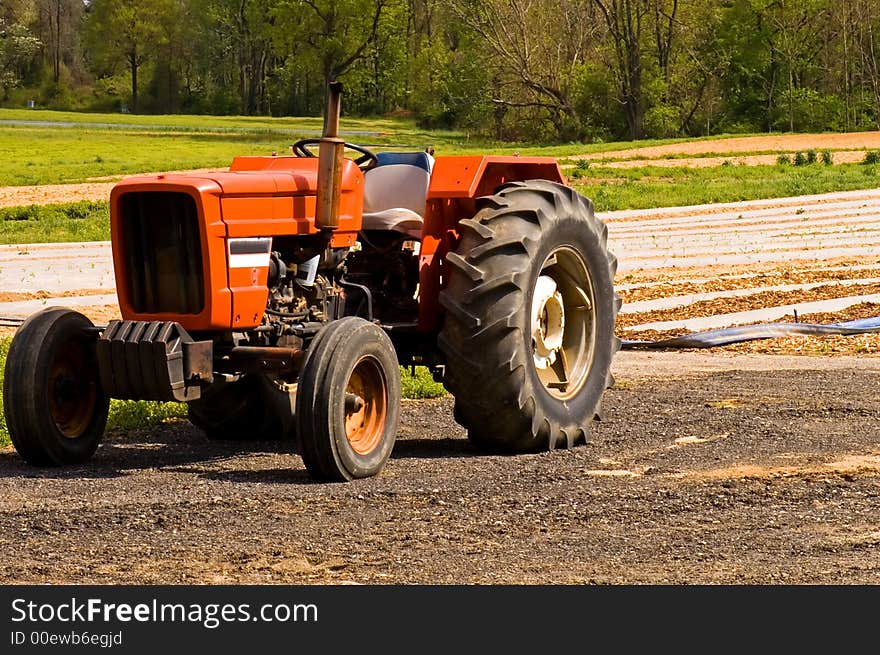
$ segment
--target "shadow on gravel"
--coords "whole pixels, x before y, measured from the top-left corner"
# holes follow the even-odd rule
[[[205,464],[255,454],[295,454],[295,444],[291,441],[215,442],[207,440],[200,431],[185,424],[171,424],[124,433],[109,433],[91,460],[86,464],[74,467],[35,467],[28,464],[14,451],[0,452],[0,478],[21,477],[43,479],[94,479],[123,477],[130,471],[154,469],[191,471],[184,465]]]
[[[156,438],[160,435],[151,435],[143,441],[130,441],[125,443],[111,442],[104,445],[100,448],[93,461],[94,467],[107,466],[123,471],[155,468],[160,469],[171,469],[191,464],[204,464],[257,454],[281,455],[288,454],[295,454],[295,445],[290,441],[219,442],[209,441],[197,432],[184,438]]]
[[[471,458],[475,459],[486,454],[472,445],[467,439],[459,438],[441,438],[437,439],[413,439],[397,440],[391,458]]]
[[[109,433],[94,456],[87,464],[74,467],[34,467],[26,463],[14,451],[0,452],[0,478],[73,479],[94,479],[123,477],[134,471],[151,469],[197,475],[210,480],[249,483],[294,484],[309,484],[313,482],[304,469],[298,455],[288,468],[249,469],[217,471],[206,471],[204,467],[215,463],[253,455],[297,455],[296,444],[292,441],[217,442],[207,440],[201,431],[185,423],[170,423],[160,426],[136,430],[126,433]],[[475,459],[490,456],[476,448],[465,437],[446,438],[410,438],[398,439],[391,455],[392,459]]]
[[[116,478],[124,476],[124,472],[90,464],[73,467],[36,467],[27,463],[14,451],[0,453],[0,478],[20,478],[65,480],[70,479],[103,479]]]
[[[297,484],[306,485],[326,483],[313,480],[304,469],[281,469],[259,470],[203,471],[183,468],[174,470],[180,472],[197,474],[201,478],[215,481],[239,483],[264,484]]]

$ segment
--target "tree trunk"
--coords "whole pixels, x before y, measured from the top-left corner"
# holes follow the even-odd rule
[[[627,74],[629,78],[628,88],[629,92],[626,99],[627,114],[632,140],[637,140],[642,138],[644,134],[644,110],[642,94],[641,52],[637,41],[632,41],[629,46],[628,69]]]
[[[604,16],[606,24],[614,42],[615,70],[620,93],[619,99],[623,106],[624,115],[631,139],[636,140],[644,136],[644,114],[642,80],[642,55],[641,46],[643,18],[648,9],[643,0],[629,0],[615,1],[608,3],[603,0],[593,0]]]
[[[773,128],[773,118],[775,95],[775,89],[778,70],[778,66],[775,57],[774,52],[771,48],[770,71],[770,77],[767,92],[767,104],[766,108],[765,131],[772,132]]]
[[[137,58],[136,52],[129,55],[129,61],[131,76],[131,105],[130,109],[131,113],[137,113],[138,103],[138,70],[139,64]]]
[[[56,0],[55,9],[55,30],[54,41],[53,64],[53,80],[56,85],[59,83],[60,79],[61,42],[61,0]]]

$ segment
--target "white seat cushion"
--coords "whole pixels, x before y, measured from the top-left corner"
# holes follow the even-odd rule
[[[365,172],[363,228],[367,230],[390,230],[403,233],[415,239],[421,239],[424,213],[434,159],[428,153],[419,153],[379,153],[377,157],[379,165]]]
[[[407,164],[390,164],[376,167],[366,172],[364,191],[364,212],[369,213],[379,212],[393,208],[406,208],[420,215],[424,214],[430,178],[430,173],[423,168]]]

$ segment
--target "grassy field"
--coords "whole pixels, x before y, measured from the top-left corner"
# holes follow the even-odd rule
[[[318,117],[266,117],[187,115],[139,115],[104,113],[90,113],[0,108],[0,127],[26,127],[30,129],[40,129],[40,123],[57,123],[48,129],[104,130],[142,132],[156,132],[253,135],[257,134],[305,137],[317,136],[322,127],[322,119]],[[541,146],[529,143],[498,142],[483,138],[473,137],[465,130],[426,130],[417,126],[414,120],[403,118],[355,118],[343,116],[341,120],[341,135],[355,137],[353,141],[371,139],[386,146],[397,144],[409,145],[417,148],[432,145],[448,146],[455,151],[475,152],[484,147],[500,148],[506,152],[546,153],[553,156],[596,153],[686,142],[757,136],[748,134],[716,135],[705,137],[659,139],[624,142],[575,143]]]
[[[321,128],[320,118],[292,118],[185,116],[142,116],[0,109],[0,155],[6,163],[0,170],[0,186],[31,185],[117,179],[125,175],[153,171],[227,166],[235,155],[288,153],[290,144],[298,138],[315,135]],[[424,131],[407,119],[345,119],[343,124],[352,140],[385,151],[397,145],[412,150],[434,145],[437,154],[512,154],[557,156],[579,191],[593,199],[599,211],[724,202],[875,187],[877,181],[875,167],[854,164],[794,166],[721,166],[705,168],[645,166],[627,169],[602,166],[602,152],[655,146],[686,141],[672,140],[540,146],[494,142],[470,137],[465,131]],[[0,212],[0,243],[20,243],[30,241],[74,241],[106,238],[106,207],[99,203],[87,206],[59,206],[54,209]],[[578,170],[573,155],[595,156],[592,166]]]
[[[293,138],[276,135],[205,134],[173,132],[134,132],[119,130],[81,130],[0,126],[0,156],[6,163],[0,171],[0,186],[23,186],[92,181],[136,173],[228,166],[234,155],[270,154],[274,150],[286,152]]]
[[[61,242],[104,241],[110,239],[109,216],[109,202],[99,202],[81,201],[81,202],[50,205],[33,205],[22,207],[0,208],[0,244],[50,243]]]
[[[0,187],[82,182],[137,173],[227,166],[236,155],[288,154],[291,143],[298,139],[318,136],[322,121],[317,118],[270,118],[187,116],[142,116],[0,109],[0,156],[5,163],[0,170]],[[475,154],[514,154],[564,157],[605,152],[624,148],[662,145],[685,140],[660,140],[626,143],[571,144],[545,146],[498,142],[472,137],[464,131],[421,130],[414,122],[402,119],[343,119],[343,132],[349,140],[381,151],[399,148],[418,151],[432,145],[438,155]]]
[[[5,163],[0,170],[0,186],[12,186],[78,182],[137,173],[227,166],[236,155],[288,154],[291,143],[298,139],[318,136],[322,120],[315,118],[268,119],[262,118],[192,116],[138,116],[42,111],[0,110],[0,156]],[[419,150],[435,143],[446,144],[467,143],[467,135],[455,132],[423,132],[410,122],[399,120],[373,120],[353,119],[344,125],[351,141],[374,144],[380,149],[396,142]]]

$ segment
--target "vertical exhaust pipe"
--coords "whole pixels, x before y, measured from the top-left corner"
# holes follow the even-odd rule
[[[344,141],[339,136],[339,127],[341,107],[341,99],[343,88],[341,83],[334,81],[329,84],[327,102],[324,119],[324,129],[319,144],[318,176],[316,202],[316,227],[322,231],[331,231],[338,228],[344,146]]]

